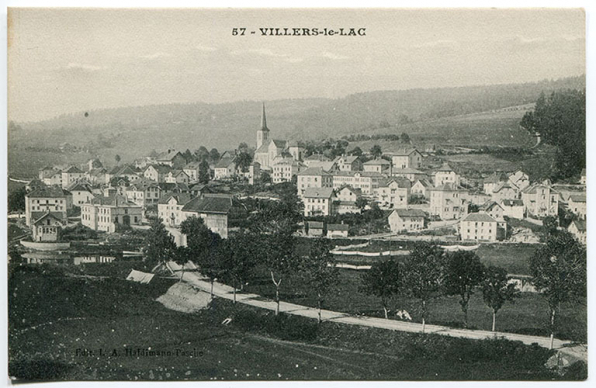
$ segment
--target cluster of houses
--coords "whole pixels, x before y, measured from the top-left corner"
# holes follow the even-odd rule
[[[293,141],[271,139],[263,104],[261,125],[257,132],[253,162],[245,172],[238,169],[236,152],[225,151],[218,162],[209,166],[209,175],[215,181],[228,179],[242,175],[252,185],[267,171],[274,183],[296,181],[297,194],[304,204],[304,217],[311,217],[360,212],[374,202],[382,209],[389,211],[388,224],[394,233],[419,232],[428,228],[430,221],[452,221],[463,241],[498,241],[507,238],[507,219],[541,219],[548,216],[557,216],[562,207],[578,216],[568,229],[580,240],[585,242],[586,199],[585,190],[585,169],[578,185],[554,185],[549,181],[531,182],[527,174],[520,170],[509,173],[495,172],[478,182],[461,176],[447,163],[435,169],[424,169],[423,163],[424,154],[414,147],[410,146],[376,157],[364,158],[352,155],[342,155],[332,159],[320,154],[306,156],[306,150]],[[31,189],[26,198],[27,226],[44,225],[35,234],[40,240],[56,238],[59,234],[55,229],[60,224],[65,225],[68,221],[67,211],[74,206],[81,207],[81,223],[95,230],[113,233],[119,225],[139,225],[146,221],[148,209],[153,208],[178,241],[184,238],[177,230],[185,219],[192,216],[202,217],[209,228],[224,237],[228,235],[227,219],[232,205],[231,195],[212,194],[208,185],[199,183],[198,178],[209,163],[188,162],[180,152],[171,149],[156,156],[136,160],[133,164],[117,166],[107,171],[98,159],[92,159],[84,166],[63,166],[47,167],[40,170],[39,179],[30,183]],[[349,225],[309,222],[305,227],[310,235],[344,236],[348,234]]]
[[[99,160],[93,159],[83,166],[58,166],[42,168],[39,172],[39,179],[31,181],[27,187],[25,214],[26,224],[32,228],[34,241],[58,241],[60,237],[60,230],[68,224],[68,214],[76,208],[80,208],[80,220],[81,224],[94,230],[109,233],[117,232],[119,226],[130,226],[141,225],[147,222],[147,215],[153,214],[162,218],[165,225],[177,236],[175,230],[184,219],[193,216],[201,217],[209,228],[226,238],[228,232],[227,217],[231,207],[231,196],[211,194],[207,185],[198,182],[200,163],[186,163],[180,152],[169,150],[154,157],[135,161],[132,165],[117,166],[109,170],[105,169]],[[173,210],[173,201],[179,209]]]

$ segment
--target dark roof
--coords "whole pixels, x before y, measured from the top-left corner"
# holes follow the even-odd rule
[[[310,188],[306,188],[304,195],[304,197],[311,198],[315,198],[328,199],[332,196],[334,191],[333,188],[323,187],[319,188],[311,187]]]
[[[586,230],[586,221],[582,220],[575,220],[572,222],[580,232],[585,232]]]
[[[396,213],[398,214],[400,218],[425,217],[426,217],[426,213],[422,210],[418,209],[396,209],[391,213]]]
[[[523,206],[523,201],[519,199],[503,199],[501,203],[505,206]]]
[[[44,187],[40,187],[25,195],[29,198],[66,198],[66,196],[71,195],[71,193],[59,187],[51,186]]]
[[[348,231],[349,229],[349,225],[345,224],[328,224],[327,229],[329,231]]]
[[[206,194],[202,197],[197,197],[186,203],[182,209],[182,211],[200,213],[209,213],[228,214],[232,206],[232,197],[226,195]]]
[[[328,176],[332,175],[321,167],[310,167],[305,170],[301,171],[296,175],[300,176]]]
[[[437,171],[438,172],[450,172],[454,171],[449,165],[448,163],[444,163]]]
[[[432,185],[428,180],[424,179],[418,179],[414,182],[413,186],[414,185],[418,182],[419,182],[425,187],[432,187]]]
[[[174,150],[170,150],[172,151],[163,152],[158,155],[155,159],[159,161],[160,160],[167,161],[165,160],[170,161],[175,157],[178,155],[182,156],[182,154],[178,151]]]
[[[216,164],[215,168],[228,168],[233,162],[234,164],[234,160],[230,158],[224,158],[226,159],[222,159]]]
[[[307,222],[309,229],[323,229],[324,225],[323,222],[311,221],[309,221]]]
[[[495,206],[503,207],[496,202],[490,200],[481,206],[480,205],[480,209],[485,210],[483,211],[488,211],[494,207]]]
[[[484,222],[497,222],[497,221],[487,214],[485,213],[470,213],[463,221]]]
[[[583,192],[582,194],[571,194],[568,199],[574,202],[586,202],[586,196]]]
[[[189,191],[189,188],[187,184],[183,183],[167,183],[163,182],[158,184],[159,187],[166,192],[177,190],[181,192],[188,191]]]
[[[173,169],[169,166],[163,165],[150,165],[143,171],[145,171],[151,167],[153,167],[158,173],[159,174],[166,174],[172,170]]]
[[[375,159],[365,162],[364,165],[391,165],[391,162],[381,158],[379,159]]]
[[[78,173],[82,174],[84,172],[80,170],[80,169],[75,166],[71,166],[63,172],[68,173]]]
[[[67,190],[71,192],[74,191],[86,191],[91,192],[91,191],[88,185],[80,182],[73,182],[72,184],[67,187]]]
[[[460,191],[464,189],[452,183],[446,183],[437,187],[431,188],[428,190],[433,191]]]
[[[91,204],[96,205],[104,206],[123,207],[140,207],[140,206],[131,201],[129,201],[127,197],[122,195],[113,195],[111,196],[96,196],[91,200]]]
[[[32,215],[32,224],[36,224],[46,218],[51,217],[61,222],[62,222],[63,218],[62,217],[62,213],[59,213],[47,211],[45,212],[32,212],[31,217]]]
[[[406,148],[402,148],[390,153],[391,156],[395,155],[396,156],[407,156],[414,152],[419,152],[416,148],[410,147]]]

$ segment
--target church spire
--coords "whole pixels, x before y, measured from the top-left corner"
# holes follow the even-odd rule
[[[267,127],[266,119],[265,106],[264,102],[263,101],[262,108],[262,114],[261,127],[261,131],[269,131],[269,129]]]

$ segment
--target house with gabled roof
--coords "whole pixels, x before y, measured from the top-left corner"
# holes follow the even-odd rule
[[[468,210],[468,204],[465,199],[466,195],[466,191],[458,185],[451,183],[447,183],[440,186],[428,189],[430,196],[430,206],[429,210],[430,214],[438,216],[443,220],[449,220],[458,219],[467,214]]]
[[[436,171],[434,175],[434,184],[436,188],[445,184],[453,184],[459,187],[460,183],[460,176],[446,163],[444,163],[441,168]]]
[[[305,224],[307,231],[307,235],[313,237],[322,237],[324,234],[324,224],[323,222],[313,221],[307,221]]]
[[[328,224],[327,227],[327,235],[326,233],[327,238],[346,238],[348,237],[349,229],[349,224],[345,224],[341,223],[343,224]]]
[[[236,164],[234,159],[228,158],[224,158],[219,161],[215,166],[214,171],[214,175],[213,179],[216,180],[229,179],[236,175]]]
[[[65,189],[72,194],[72,202],[74,206],[80,206],[84,203],[89,202],[94,196],[92,193],[90,185],[85,182],[78,182],[74,182]]]
[[[85,176],[84,172],[75,166],[71,166],[64,170],[62,172],[62,176],[61,183],[63,188],[65,188],[73,183],[78,181],[84,178]]]
[[[518,219],[522,219],[525,218],[525,207],[521,199],[503,199],[500,204],[503,209],[503,216],[506,217]]]
[[[575,220],[567,227],[568,232],[572,234],[581,244],[586,245],[587,243],[587,235],[586,220]]]
[[[277,157],[274,161],[272,168],[271,178],[273,183],[291,182],[293,177],[297,175],[300,171],[307,168],[300,160],[296,160],[292,157]]]
[[[409,168],[412,169],[419,169],[421,165],[422,159],[422,155],[416,148],[410,147],[405,147],[388,154],[391,158],[392,165],[394,170],[405,169]]]
[[[72,194],[58,186],[47,186],[31,191],[25,195],[25,219],[26,225],[30,226],[33,220],[35,220],[39,218],[47,212],[50,212],[65,222],[67,221],[67,210],[72,207]]]
[[[188,184],[190,181],[190,177],[182,170],[172,170],[165,176],[164,181],[166,183],[181,183]]]
[[[393,233],[417,231],[425,229],[426,227],[427,214],[423,211],[419,209],[410,209],[400,208],[392,211],[388,218],[388,222],[391,230]]]
[[[379,202],[381,206],[393,208],[406,208],[408,205],[409,196],[410,196],[411,183],[408,179],[401,177],[393,177],[386,179],[380,180],[378,187],[373,190],[375,200]]]
[[[485,193],[489,195],[492,195],[493,191],[498,184],[499,186],[499,184],[507,181],[507,177],[501,172],[495,172],[483,179],[483,188]]]
[[[499,221],[484,212],[477,213],[470,213],[460,221],[459,230],[462,241],[477,241],[494,242],[502,240],[506,237],[506,231],[507,225],[505,221]]]
[[[147,206],[158,204],[161,194],[161,189],[158,183],[147,179],[139,179],[138,181],[132,183],[126,188],[125,193],[127,199],[144,208]]]
[[[62,219],[62,213],[55,213],[47,211],[38,218],[32,221],[31,229],[32,231],[32,238],[34,242],[54,242],[59,241],[61,236],[62,226],[66,223],[64,219]]]
[[[181,193],[179,194],[172,194],[165,196],[158,201],[158,215],[162,220],[163,224],[169,227],[179,227],[186,217],[186,216],[182,214],[182,208],[192,199],[189,193]]]
[[[165,182],[165,178],[172,169],[171,167],[163,165],[150,165],[145,168],[143,174],[144,178],[160,183]]]
[[[417,179],[412,185],[411,190],[411,194],[423,197],[428,198],[428,194],[427,190],[433,187],[433,185],[426,179]]]
[[[510,184],[514,185],[520,191],[524,189],[530,185],[530,183],[529,176],[521,170],[518,170],[508,176],[508,180]]]
[[[392,169],[392,176],[397,177],[404,177],[412,182],[416,182],[418,180],[424,180],[428,181],[428,177],[426,173],[422,171],[416,169],[410,168],[405,168],[403,169]]]
[[[500,202],[505,199],[517,199],[519,196],[519,188],[509,181],[504,182],[500,182],[494,186],[493,190],[491,194],[491,199],[496,202]]]
[[[94,169],[103,168],[103,164],[101,162],[98,158],[92,158],[86,163],[87,167],[87,171],[90,171]]]
[[[573,194],[569,195],[567,202],[568,208],[571,212],[577,215],[581,220],[585,220],[587,215],[586,200],[586,193],[579,193],[577,194]]]
[[[335,214],[334,209],[334,202],[336,198],[333,188],[325,187],[317,188],[311,187],[306,189],[303,196],[304,206],[304,217],[321,215],[326,216]]]
[[[97,231],[103,231],[108,233],[112,233],[116,232],[119,225],[125,226],[140,225],[142,221],[142,207],[129,200],[126,196],[120,195],[114,195],[112,196],[96,196],[90,201],[81,205],[81,223],[85,226]]]
[[[359,157],[352,155],[344,155],[342,156],[338,156],[334,161],[339,171],[363,171],[363,164]]]
[[[332,174],[319,167],[310,167],[297,173],[297,187],[298,195],[302,198],[307,188],[311,187],[315,188],[326,187],[333,187],[334,182]]]
[[[504,210],[500,203],[490,200],[483,205],[479,207],[479,211],[483,212],[489,215],[496,220],[503,220],[504,218]]]
[[[219,234],[223,238],[228,238],[228,217],[233,205],[232,197],[224,194],[204,194],[203,196],[197,197],[192,199],[183,206],[182,211],[184,220],[194,216],[202,218],[206,226],[212,231]]]
[[[363,163],[363,170],[367,172],[375,172],[388,175],[391,175],[391,162],[382,158],[376,158],[378,159],[373,159]]]
[[[193,161],[184,166],[183,171],[188,175],[190,182],[195,181],[199,179],[200,169],[201,171],[201,165],[202,163],[198,161]]]
[[[186,164],[186,160],[182,154],[182,153],[174,149],[169,149],[166,151],[161,153],[156,156],[155,161],[158,164],[168,166],[172,168],[178,169],[182,169]]]
[[[558,214],[559,192],[553,189],[549,180],[546,180],[541,183],[535,183],[527,187],[521,191],[521,198],[529,216],[541,218],[549,216],[557,216]]]
[[[363,195],[372,197],[374,194],[374,190],[378,188],[381,181],[387,179],[385,175],[377,172],[357,171],[337,171],[332,173],[333,175],[333,188],[338,189],[346,185],[350,186],[354,188],[361,189]]]

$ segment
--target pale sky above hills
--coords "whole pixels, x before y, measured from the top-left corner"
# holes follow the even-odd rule
[[[585,44],[584,15],[581,10],[233,10],[119,10],[11,9],[9,16],[9,119],[17,121],[35,121],[66,113],[104,108],[170,103],[201,102],[216,103],[240,100],[265,100],[289,98],[324,97],[334,98],[364,91],[525,82],[585,74]],[[260,27],[341,28],[366,28],[366,37],[259,36]],[[233,27],[247,27],[247,36],[232,36]]]

